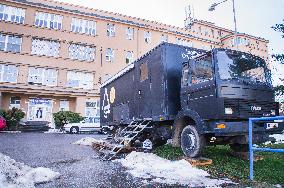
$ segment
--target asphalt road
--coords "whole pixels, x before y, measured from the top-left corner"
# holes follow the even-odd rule
[[[125,188],[130,187],[155,187],[159,185],[143,185],[140,179],[132,177],[120,164],[107,161],[101,161],[97,152],[93,150],[89,146],[73,145],[72,143],[80,139],[88,136],[98,138],[103,137],[102,135],[92,134],[87,135],[83,134],[78,135],[58,134],[30,133],[17,133],[13,134],[9,133],[0,133],[0,152],[9,156],[19,162],[22,162],[33,167],[47,167],[61,174],[60,178],[48,183],[36,185],[36,187],[45,188],[57,188],[66,187],[70,188],[87,187],[109,187],[107,188],[116,187],[121,187]]]

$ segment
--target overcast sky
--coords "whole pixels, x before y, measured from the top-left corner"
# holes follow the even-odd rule
[[[195,18],[212,22],[219,26],[234,30],[233,29],[233,24],[232,1],[230,0],[218,6],[214,12],[209,12],[208,9],[213,2],[220,2],[223,0],[57,0],[59,1],[82,5],[88,7],[110,11],[132,16],[143,18],[181,27],[184,27],[185,11],[185,7],[191,5],[194,9]],[[262,37],[269,40],[269,49],[270,53],[284,53],[284,39],[282,39],[280,33],[275,32],[271,27],[277,23],[281,23],[284,18],[284,0],[235,0],[236,8],[238,32],[247,33],[256,36]],[[281,66],[277,66],[278,70],[277,76],[280,76],[284,77],[284,67],[282,64]],[[278,75],[280,71],[282,75]]]

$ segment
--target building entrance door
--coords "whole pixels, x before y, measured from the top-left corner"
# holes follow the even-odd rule
[[[28,120],[31,121],[46,121],[51,122],[52,120],[52,100],[50,99],[44,99],[32,98],[34,99],[29,99],[28,112]]]

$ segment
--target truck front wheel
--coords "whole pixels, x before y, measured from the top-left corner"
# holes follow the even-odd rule
[[[187,157],[194,158],[200,156],[202,151],[205,144],[205,139],[203,135],[199,134],[195,126],[191,125],[187,125],[183,130],[181,134],[181,147],[183,152]]]

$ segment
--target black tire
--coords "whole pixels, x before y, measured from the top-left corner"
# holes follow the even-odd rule
[[[249,151],[249,147],[248,144],[241,144],[233,143],[235,144],[230,144],[230,148],[235,152],[248,152]]]
[[[79,128],[77,127],[71,127],[70,130],[70,134],[79,134]]]
[[[204,136],[199,133],[195,126],[191,125],[187,125],[183,130],[181,134],[181,147],[184,154],[188,157],[193,158],[198,157],[200,156],[205,145],[205,140]]]

